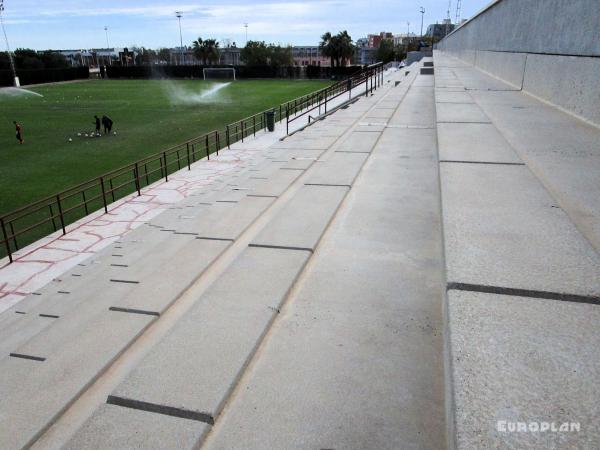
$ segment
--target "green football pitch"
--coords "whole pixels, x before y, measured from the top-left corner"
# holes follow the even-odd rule
[[[326,86],[328,82],[320,81],[260,80],[236,81],[222,86],[218,83],[195,80],[97,80],[35,87],[29,90],[42,95],[0,93],[0,215],[137,160],[215,129],[223,129],[225,125]],[[98,138],[86,137],[94,131],[94,115],[107,115],[114,121],[113,134]],[[25,143],[21,146],[15,138],[13,119],[22,124]]]

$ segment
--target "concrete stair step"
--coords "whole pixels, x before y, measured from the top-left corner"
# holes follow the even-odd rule
[[[310,256],[307,251],[260,248],[247,248],[197,302],[172,330],[143,360],[108,398],[108,402],[125,410],[131,408],[152,411],[159,430],[164,430],[173,419],[170,415],[190,418],[198,423],[197,436],[201,435],[205,424],[213,424],[234,387],[276,316],[288,292]],[[131,432],[131,422],[114,422],[118,417],[112,412],[108,418],[104,405],[101,411],[92,417],[71,442],[104,441],[106,432],[124,436]],[[175,448],[179,436],[172,432],[165,448]],[[148,442],[148,448],[162,448],[160,442]],[[108,420],[112,421],[109,429],[101,425]]]

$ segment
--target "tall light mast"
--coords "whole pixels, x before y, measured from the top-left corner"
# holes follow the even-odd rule
[[[20,87],[19,79],[18,79],[15,66],[14,61],[10,47],[3,19],[4,5],[4,0],[0,0],[0,25],[2,29],[4,36],[6,44],[7,52],[9,59],[10,64],[13,75],[13,83],[15,87]]]
[[[182,36],[181,19],[184,13],[180,11],[176,11],[175,14],[178,19],[179,23],[180,39],[180,64],[183,64],[184,60],[183,45],[182,40]]]
[[[455,21],[455,25],[456,23],[457,27],[460,22],[461,18],[462,0],[457,0],[456,12]]]

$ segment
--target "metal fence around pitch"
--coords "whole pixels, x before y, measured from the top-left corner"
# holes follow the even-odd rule
[[[289,124],[305,116],[308,116],[308,123],[312,120],[311,112],[318,110],[318,115],[327,114],[328,103],[337,98],[347,93],[350,101],[352,97],[352,91],[363,84],[365,85],[365,94],[367,96],[383,84],[384,67],[382,63],[376,63],[361,70],[345,80],[341,81],[321,90],[285,104],[286,129],[286,133],[289,134]]]
[[[364,82],[368,88],[369,80],[373,83],[373,65],[356,74],[347,80],[287,102],[273,109],[256,114],[227,125],[224,130],[216,130],[192,139],[186,142],[122,167],[6,214],[0,216],[0,255],[9,257],[9,262],[13,263],[13,253],[37,240],[54,232],[61,231],[64,236],[67,226],[94,212],[103,210],[107,214],[109,205],[131,194],[142,195],[142,189],[162,179],[168,181],[170,174],[185,168],[191,171],[191,164],[205,157],[210,161],[210,155],[220,151],[259,132],[267,127],[267,113],[274,113],[275,121],[282,122],[285,118],[289,128],[290,116],[324,102],[329,101],[347,91],[349,86],[355,86]]]

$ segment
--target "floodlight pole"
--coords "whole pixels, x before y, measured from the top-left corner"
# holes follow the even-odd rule
[[[104,26],[104,32],[105,30],[107,48],[107,52],[109,55],[109,65],[112,65],[112,58],[110,55],[110,48],[108,30],[108,26]],[[104,63],[105,61],[105,57],[103,57]]]
[[[246,46],[248,43],[248,23],[244,23],[245,30],[246,42]]]
[[[4,0],[0,0],[0,24],[3,31],[4,36],[6,44],[7,52],[9,59],[10,64],[13,75],[13,83],[15,87],[20,87],[20,83],[17,75],[12,53],[10,49],[9,43],[3,19],[4,4]]]
[[[184,12],[178,11],[175,12],[177,18],[178,18],[179,23],[180,39],[180,53],[181,51],[180,60],[180,64],[182,65],[184,58],[183,50],[182,35],[181,20],[183,13]]]
[[[421,6],[419,12],[420,12],[422,16],[421,25],[421,29],[420,34],[422,40],[423,34],[423,28],[424,18],[425,8]]]

